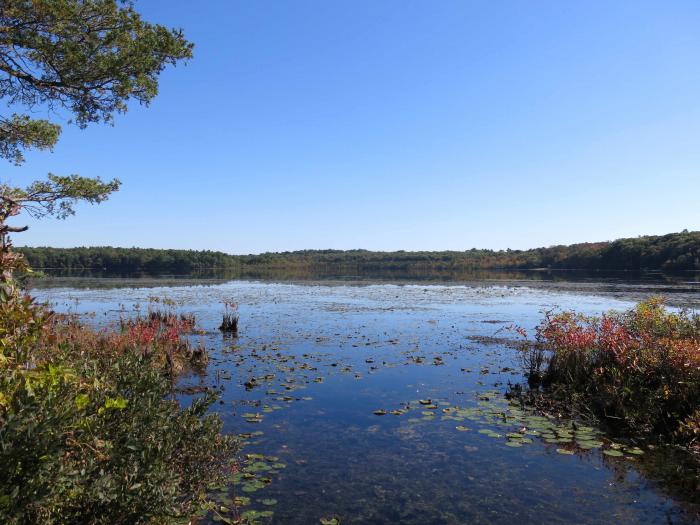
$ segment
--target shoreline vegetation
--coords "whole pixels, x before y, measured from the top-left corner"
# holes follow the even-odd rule
[[[594,420],[612,432],[651,442],[660,441],[684,447],[700,458],[700,314],[684,310],[674,312],[666,309],[662,299],[657,297],[640,302],[632,309],[622,312],[612,311],[599,316],[585,316],[572,311],[546,312],[543,319],[536,328],[533,341],[523,329],[516,329],[524,338],[523,359],[530,390],[515,387],[509,394],[538,409],[565,413],[586,420]]]
[[[43,305],[36,304],[29,295],[5,283],[0,304],[0,429],[0,515],[2,523],[89,523],[93,524],[142,523],[185,523],[192,515],[211,513],[221,517],[222,509],[206,496],[213,485],[227,482],[236,468],[238,442],[233,436],[222,434],[222,419],[208,410],[217,397],[208,391],[183,408],[176,399],[176,378],[186,370],[201,370],[207,363],[207,350],[190,342],[190,336],[197,333],[193,315],[177,315],[171,307],[149,308],[147,313],[125,317],[116,325],[96,330],[80,322],[75,316],[58,314]]]
[[[619,271],[637,272],[654,271],[673,273],[700,271],[700,231],[692,232],[683,231],[666,235],[619,239],[611,242],[598,242],[522,250],[491,250],[473,249],[465,251],[419,252],[376,252],[365,250],[309,250],[251,255],[232,255],[215,251],[175,250],[135,248],[95,247],[63,248],[39,247],[17,247],[17,251],[23,254],[32,268],[67,271],[96,270],[108,273],[167,273],[180,274],[209,270],[251,271],[282,270],[305,272],[334,269],[340,273],[358,273],[376,271],[406,271],[414,274],[449,271],[483,270],[487,269],[530,270],[545,269],[558,270]]]
[[[101,204],[120,188],[120,180],[52,173],[20,187],[4,176],[0,182],[0,466],[0,524],[182,524],[199,514],[224,512],[207,497],[212,484],[227,482],[234,469],[238,441],[222,432],[222,419],[208,410],[216,397],[209,392],[193,398],[187,407],[178,404],[175,379],[181,371],[206,365],[206,350],[189,342],[196,320],[161,309],[123,319],[121,324],[98,330],[35,302],[17,279],[31,270],[10,237],[25,232],[29,226],[14,222],[21,217],[64,219],[74,214],[77,203]],[[0,9],[0,96],[12,110],[0,116],[0,158],[20,167],[25,161],[26,150],[51,151],[59,140],[64,123],[83,128],[95,123],[111,123],[134,103],[146,105],[158,94],[160,72],[192,58],[193,45],[180,30],[144,20],[131,3],[108,0],[23,1],[5,0]],[[53,122],[40,116],[56,117]]]

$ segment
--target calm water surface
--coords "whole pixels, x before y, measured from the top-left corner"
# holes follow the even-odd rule
[[[546,309],[557,307],[592,314],[631,307],[634,300],[654,292],[653,286],[627,294],[624,283],[570,289],[560,286],[487,283],[464,285],[386,284],[295,284],[235,281],[221,284],[100,289],[71,286],[35,290],[36,295],[55,304],[60,310],[96,314],[89,322],[108,323],[149,306],[149,297],[167,297],[177,302],[181,311],[194,312],[205,335],[199,336],[212,351],[207,373],[188,375],[181,380],[181,388],[207,386],[221,390],[221,403],[214,407],[224,419],[227,431],[246,434],[246,473],[216,493],[227,504],[236,496],[247,498],[241,511],[273,512],[273,516],[260,518],[261,523],[312,524],[323,518],[338,517],[343,524],[588,523],[694,523],[696,495],[678,487],[694,483],[675,478],[658,465],[669,465],[669,452],[628,453],[633,444],[621,443],[622,456],[603,454],[600,450],[615,450],[606,436],[592,429],[582,436],[562,422],[556,433],[545,418],[538,419],[503,399],[509,383],[523,382],[519,352],[509,343],[516,335],[506,327],[515,324],[531,330]],[[225,299],[239,303],[240,338],[224,338],[218,330]],[[680,283],[676,304],[696,304],[697,290]],[[604,444],[579,448],[580,441]]]

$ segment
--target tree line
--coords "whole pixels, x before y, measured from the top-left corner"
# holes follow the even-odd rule
[[[364,250],[308,250],[247,255],[232,255],[216,251],[172,250],[133,248],[93,247],[70,248],[30,247],[19,248],[31,266],[38,269],[79,270],[93,270],[124,273],[149,272],[186,273],[204,270],[233,270],[284,269],[307,270],[330,267],[355,271],[396,270],[521,269],[549,269],[619,271],[657,271],[676,272],[700,270],[700,232],[683,231],[666,235],[619,239],[611,242],[584,243],[523,250],[498,250],[474,249],[463,251],[380,252]]]
[[[23,253],[32,269],[52,269],[69,271],[76,270],[93,270],[120,273],[137,273],[141,272],[152,273],[188,273],[211,269],[237,269],[240,265],[236,258],[222,252],[186,250],[130,248],[96,247],[62,248],[41,247],[34,248],[22,247],[17,250]]]

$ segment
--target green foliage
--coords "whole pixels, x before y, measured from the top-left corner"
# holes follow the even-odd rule
[[[75,123],[82,128],[93,122],[113,122],[114,114],[126,112],[130,100],[147,105],[158,92],[158,76],[165,67],[191,57],[193,45],[186,40],[181,31],[145,22],[134,9],[132,3],[115,0],[5,0],[0,5],[0,97],[10,106],[72,115]],[[118,179],[108,182],[76,175],[60,176],[49,174],[47,180],[34,182],[24,189],[0,183],[0,256],[4,259],[2,279],[7,279],[18,264],[10,259],[8,233],[25,231],[26,227],[9,227],[6,220],[25,211],[38,218],[49,215],[61,218],[73,214],[76,202],[100,203],[120,187]],[[35,119],[28,114],[14,114],[0,118],[0,156],[16,164],[24,162],[23,150],[31,148],[52,149],[61,133],[60,126],[43,119]]]
[[[58,249],[54,248],[18,248],[19,252],[23,253],[31,265],[38,268],[51,268],[67,270],[80,270],[91,269],[127,273],[150,272],[187,273],[195,271],[211,269],[236,269],[241,266],[235,258],[222,252],[183,250],[167,250],[132,248],[93,247],[87,248]]]
[[[435,252],[373,252],[365,250],[315,250],[235,256],[219,252],[100,247],[60,249],[47,247],[19,249],[34,267],[69,270],[94,269],[128,273],[141,272],[169,272],[178,273],[204,269],[238,269],[242,271],[287,270],[299,272],[324,272],[351,273],[391,271],[404,272],[414,275],[428,275],[437,272],[453,273],[478,269],[529,269],[538,268],[625,271],[659,270],[672,271],[685,271],[700,270],[700,232],[682,232],[668,235],[619,240],[609,243],[595,243],[532,249],[524,251],[514,250],[497,251],[489,250],[478,250]]]
[[[32,119],[28,116],[14,114],[7,119],[0,118],[0,157],[7,159],[17,165],[23,163],[24,159],[23,150],[32,148],[42,150],[51,149],[58,140],[61,130],[60,126],[44,120]]]
[[[77,202],[82,201],[97,205],[107,199],[110,194],[118,189],[121,183],[117,180],[103,182],[99,177],[93,178],[81,177],[76,175],[60,176],[49,174],[46,181],[36,181],[29,185],[26,189],[12,188],[6,185],[0,185],[0,206],[8,209],[12,206],[20,207],[32,216],[38,218],[48,215],[63,219],[70,215],[74,214],[74,207]]]
[[[182,409],[169,397],[170,384],[158,371],[133,354],[102,362],[87,358],[71,358],[39,367],[30,374],[19,374],[2,379],[2,392],[13,392],[5,408],[0,431],[0,518],[3,523],[24,523],[121,524],[182,522],[182,517],[197,511],[208,485],[219,481],[225,473],[233,445],[231,439],[220,434],[221,422],[217,417],[205,415],[212,398],[196,401],[188,408]]]
[[[192,44],[186,41],[180,30],[175,30],[143,21],[130,3],[113,0],[5,0],[0,7],[0,96],[11,104],[29,107],[44,106],[56,110],[63,109],[73,114],[76,123],[82,127],[92,122],[111,121],[115,112],[124,112],[130,99],[146,104],[158,93],[158,76],[165,66],[192,57]],[[29,146],[51,147],[57,139],[59,129],[46,121],[16,115],[0,122],[0,155],[15,162],[22,162],[21,148]]]
[[[92,524],[181,523],[183,518],[211,506],[204,495],[208,486],[222,482],[228,474],[236,441],[221,433],[221,419],[206,413],[214,398],[210,396],[195,401],[183,410],[173,397],[171,381],[157,358],[157,340],[150,339],[153,349],[116,344],[126,337],[121,333],[96,333],[67,319],[62,322],[20,290],[10,280],[0,284],[0,474],[0,522],[11,524]]]
[[[47,313],[44,309],[36,305],[33,300],[28,294],[21,292],[16,284],[12,282],[0,283],[0,373],[6,368],[10,368],[27,363],[30,359],[30,351],[37,345]]]
[[[481,269],[488,268],[527,269],[539,268],[605,270],[616,271],[667,270],[671,271],[700,270],[700,232],[684,232],[660,236],[651,236],[618,240],[613,242],[589,243],[524,250],[479,250],[432,252],[373,252],[365,250],[312,250],[244,256],[239,257],[242,265],[264,267],[320,266],[333,265],[351,267],[367,270],[378,269],[398,270],[402,269],[433,270]]]

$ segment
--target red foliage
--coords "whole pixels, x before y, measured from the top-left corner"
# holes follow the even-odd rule
[[[605,415],[612,415],[647,428],[683,428],[683,419],[693,413],[700,402],[700,317],[686,312],[669,312],[659,299],[653,299],[641,303],[632,310],[622,313],[611,312],[600,317],[587,317],[570,312],[548,313],[537,329],[538,347],[549,351],[548,366],[544,375],[545,383],[564,386],[602,408]]]
[[[193,348],[187,336],[193,332],[195,323],[194,317],[166,312],[152,311],[146,316],[120,320],[120,331],[108,328],[98,331],[90,330],[73,319],[57,316],[53,322],[45,326],[43,340],[45,345],[67,344],[74,348],[79,348],[89,353],[116,354],[135,352],[151,358],[163,368],[175,373],[183,369],[186,362],[198,362],[206,360],[206,353],[202,347]]]

